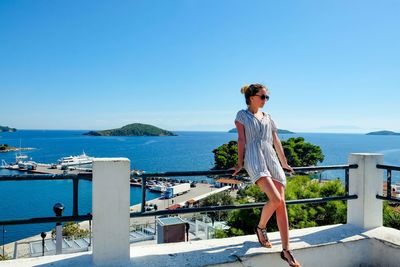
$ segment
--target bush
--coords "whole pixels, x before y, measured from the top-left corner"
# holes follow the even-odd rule
[[[1,255],[0,253],[0,261],[8,260],[12,259],[12,258],[6,255]]]
[[[66,222],[63,227],[62,229],[62,233],[63,237],[68,238],[72,238],[76,239],[88,237],[90,236],[89,230],[80,228],[79,224],[78,224],[74,222]],[[52,238],[55,238],[56,234],[56,230],[54,229],[53,228],[51,234]]]
[[[288,213],[289,225],[292,229],[317,226],[341,223],[346,223],[346,203],[343,201],[332,201],[332,202],[313,204],[302,204],[290,205],[287,207]],[[345,192],[344,187],[339,180],[335,180],[322,183],[312,180],[307,176],[295,176],[288,180],[286,191],[286,200],[324,197],[333,196],[342,196]],[[235,230],[225,231],[230,237],[242,232],[244,234],[252,234],[254,226],[258,223],[261,213],[261,208],[255,208],[251,209],[244,209],[231,211],[228,216],[227,224]],[[255,185],[250,185],[238,192],[238,203],[248,203],[248,197],[253,198],[255,202],[266,202],[268,197]],[[269,231],[278,231],[275,215],[273,215],[269,221],[267,226]]]
[[[400,206],[396,207],[398,208],[390,206],[388,202],[386,201],[384,201],[383,208],[383,224],[384,226],[394,228],[400,230]]]

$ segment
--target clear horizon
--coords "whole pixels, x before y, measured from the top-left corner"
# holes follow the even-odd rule
[[[120,1],[116,3],[105,1],[17,1],[5,0],[0,2],[0,86],[2,101],[0,108],[0,125],[20,129],[100,130],[118,128],[134,122],[149,124],[171,131],[226,131],[234,127],[234,120],[238,110],[246,108],[240,89],[244,84],[259,82],[269,86],[271,98],[263,110],[270,113],[279,128],[297,132],[322,133],[364,133],[383,130],[400,132],[398,101],[400,97],[400,37],[398,33],[400,1],[319,1],[315,0],[295,1],[183,1]]]
[[[112,130],[110,129],[17,129],[17,131],[95,131],[108,130]],[[294,135],[295,134],[303,134],[301,133],[308,134],[314,134],[312,133],[319,134],[366,134],[371,132],[375,132],[377,131],[363,132],[312,132],[308,131],[296,132],[292,131]],[[218,132],[225,133],[234,128],[230,128],[232,129],[222,130],[183,130],[178,129],[174,130],[164,129],[162,130],[167,130],[173,132]],[[397,132],[385,129],[381,129],[383,130],[376,130],[379,131],[389,131],[397,133],[399,132]],[[288,130],[286,129],[280,129],[283,130]]]

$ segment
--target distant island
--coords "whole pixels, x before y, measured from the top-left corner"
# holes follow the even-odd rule
[[[15,128],[11,128],[7,126],[0,126],[0,132],[15,132],[16,130]]]
[[[288,131],[290,130],[278,129],[278,134],[294,134],[294,132]],[[232,129],[227,132],[232,133],[237,133],[237,129],[235,128]]]
[[[157,127],[151,125],[138,123],[134,123],[122,127],[117,129],[104,130],[100,131],[90,131],[82,135],[97,136],[175,136],[177,135],[169,131],[161,129]]]
[[[0,152],[4,152],[17,151],[28,150],[32,150],[35,148],[19,148],[11,146],[10,146],[7,144],[0,144]]]
[[[391,131],[385,130],[381,130],[383,131],[377,131],[368,133],[365,135],[400,135],[400,133],[398,133]]]

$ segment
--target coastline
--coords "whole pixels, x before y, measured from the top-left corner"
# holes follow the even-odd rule
[[[0,153],[14,152],[19,151],[25,151],[34,150],[37,148],[32,148],[28,147],[26,148],[11,148],[4,150],[0,150]]]

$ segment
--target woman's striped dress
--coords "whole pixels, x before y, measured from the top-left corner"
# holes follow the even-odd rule
[[[273,146],[273,142],[272,133],[277,131],[277,127],[269,114],[264,114],[263,118],[259,120],[248,110],[240,110],[237,114],[236,121],[240,122],[244,127],[246,140],[244,160],[244,167],[248,173],[253,183],[254,183],[261,177],[269,177],[279,182],[284,186],[286,186],[286,179],[285,175]]]

